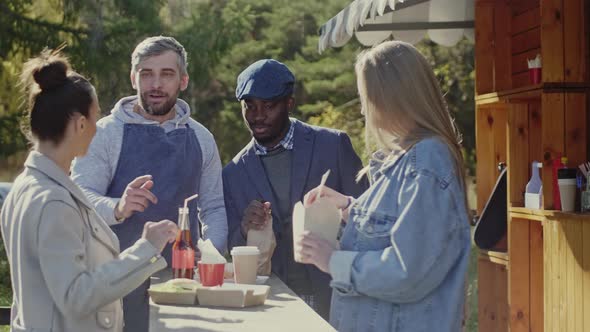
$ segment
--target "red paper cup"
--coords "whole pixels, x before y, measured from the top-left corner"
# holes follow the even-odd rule
[[[529,73],[530,83],[533,84],[540,84],[541,82],[541,68],[529,68]]]
[[[225,264],[204,264],[198,261],[198,270],[201,283],[204,286],[210,287],[211,286],[222,286],[224,279],[224,274]]]

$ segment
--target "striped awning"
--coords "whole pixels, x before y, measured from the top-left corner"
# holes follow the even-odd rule
[[[453,46],[464,36],[473,41],[474,37],[474,0],[355,0],[320,28],[320,36],[318,48],[320,53],[329,47],[340,47],[346,44],[354,34],[360,43],[366,46],[372,46],[392,37],[397,40],[401,40],[412,43],[416,43],[426,36],[436,43],[446,46]]]

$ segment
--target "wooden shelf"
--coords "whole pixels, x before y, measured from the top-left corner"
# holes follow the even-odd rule
[[[494,263],[506,266],[508,265],[509,257],[508,253],[504,252],[492,251],[483,250],[479,250],[479,258]]]
[[[514,89],[495,92],[479,95],[475,97],[476,104],[481,105],[497,103],[532,100],[540,98],[542,93],[576,92],[585,92],[590,91],[590,83],[555,82],[544,82],[546,83],[522,87]]]
[[[521,207],[510,207],[509,210],[510,217],[531,220],[542,221],[545,219],[550,219],[569,220],[567,219],[584,220],[590,222],[590,213],[585,213],[567,212],[552,210],[542,210],[532,209]]]

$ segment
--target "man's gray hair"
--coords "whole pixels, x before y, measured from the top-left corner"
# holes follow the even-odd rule
[[[132,72],[136,72],[138,64],[149,57],[160,55],[168,51],[174,51],[178,56],[178,64],[181,74],[186,75],[187,73],[187,54],[183,46],[173,37],[161,36],[155,36],[144,39],[140,44],[139,42],[132,54],[131,58]]]

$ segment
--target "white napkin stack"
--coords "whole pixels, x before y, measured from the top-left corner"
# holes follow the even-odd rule
[[[201,264],[226,264],[226,259],[222,256],[209,239],[205,240],[199,239],[197,246],[201,254]]]

